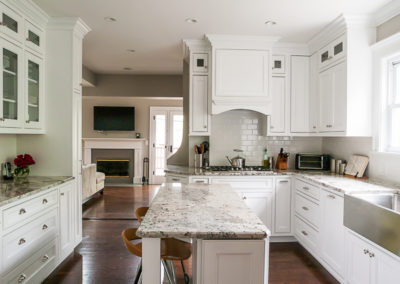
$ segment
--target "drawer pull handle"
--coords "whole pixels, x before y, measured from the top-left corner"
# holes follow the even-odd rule
[[[369,257],[371,258],[375,256],[374,253],[369,252]]]
[[[49,256],[48,255],[44,255],[42,258],[42,262],[46,262],[49,258]]]
[[[281,180],[278,182],[283,183],[288,183],[290,181],[286,180]]]
[[[18,245],[21,245],[27,242],[26,241],[24,238],[21,238],[18,243]]]
[[[25,214],[26,212],[27,211],[23,208],[21,208],[19,212],[19,215]]]
[[[309,189],[309,187],[303,187],[304,190],[308,191]]]
[[[303,206],[302,209],[306,211],[310,210],[309,209],[308,207]]]
[[[369,250],[365,249],[364,250],[364,254],[368,254],[369,252]]]
[[[180,179],[176,178],[172,178],[172,181],[180,181]]]
[[[48,227],[45,223],[42,227],[42,230],[44,230],[48,229]]]
[[[47,199],[43,199],[42,204],[47,204],[48,202],[48,200]]]
[[[26,279],[26,275],[25,274],[21,274],[18,278],[17,282],[18,280],[18,283],[21,283],[25,281]]]
[[[64,196],[64,193],[63,192],[59,195]]]
[[[206,182],[202,180],[199,180],[195,181],[195,183],[204,183]]]
[[[308,236],[308,233],[305,231],[301,231],[301,232],[304,236]]]
[[[334,195],[330,194],[327,196],[332,199],[335,199],[336,197]]]

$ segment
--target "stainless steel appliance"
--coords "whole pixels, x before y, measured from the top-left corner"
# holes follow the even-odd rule
[[[212,166],[207,169],[207,170],[212,171],[223,172],[227,172],[231,171],[240,172],[244,171],[247,172],[255,172],[260,171],[265,172],[274,173],[270,168],[259,166],[245,166],[241,168],[235,168],[231,166]]]
[[[352,194],[346,194],[344,200],[344,226],[359,234],[380,246],[399,256],[400,256],[400,195],[393,193],[356,193]]]
[[[301,170],[329,170],[330,162],[330,157],[329,155],[321,154],[304,154],[298,153],[300,154],[296,154],[295,163],[295,168]]]
[[[239,154],[237,156],[231,159],[227,156],[226,157],[233,168],[237,168],[240,169],[244,167],[245,167],[245,158],[242,157],[241,158]],[[244,151],[239,149],[234,149],[235,152],[240,153]]]

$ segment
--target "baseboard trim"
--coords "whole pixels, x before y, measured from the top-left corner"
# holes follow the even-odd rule
[[[270,242],[274,243],[277,242],[297,242],[297,239],[293,236],[271,236],[270,238]]]

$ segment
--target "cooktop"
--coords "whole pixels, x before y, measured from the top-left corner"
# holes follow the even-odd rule
[[[266,167],[258,166],[246,166],[242,168],[236,168],[229,166],[210,166],[208,169],[208,170],[213,171],[265,171],[263,172],[271,171],[271,169]]]

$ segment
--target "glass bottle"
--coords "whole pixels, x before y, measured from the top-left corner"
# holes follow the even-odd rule
[[[267,149],[265,147],[263,157],[263,164],[262,162],[263,167],[268,168],[270,168],[270,161],[267,153]]]

